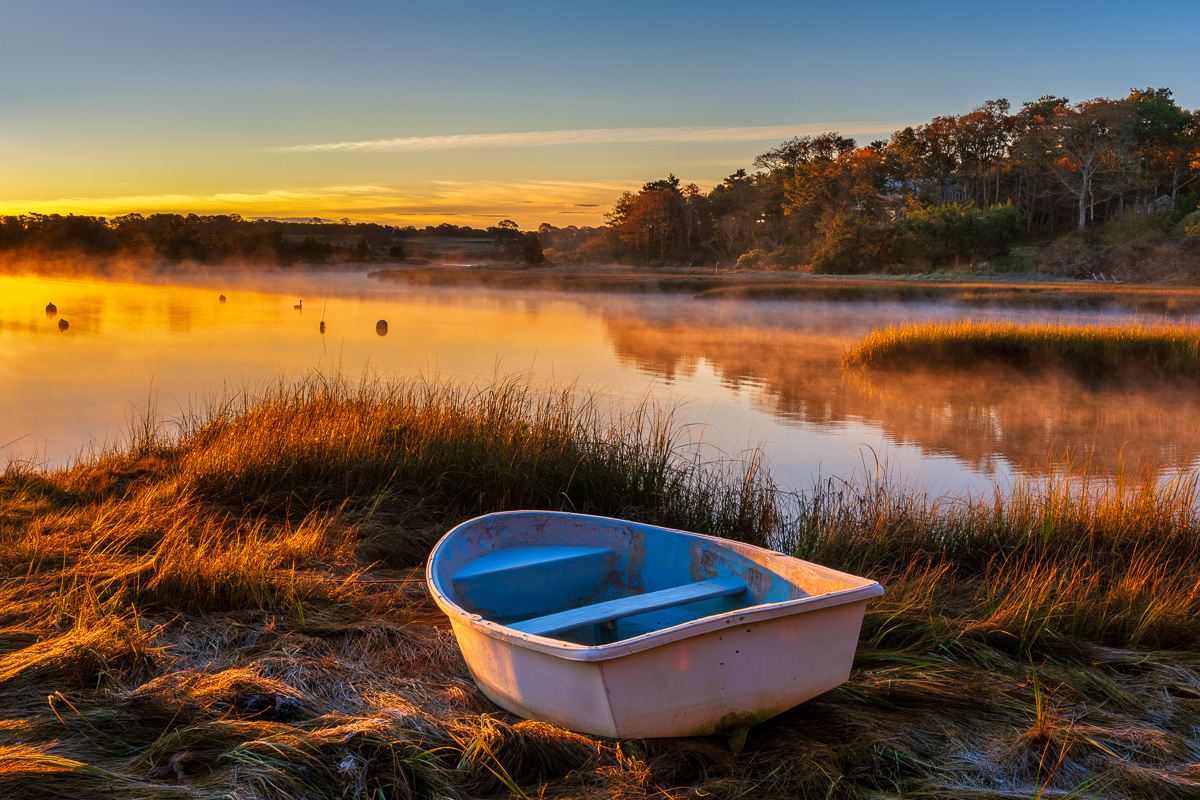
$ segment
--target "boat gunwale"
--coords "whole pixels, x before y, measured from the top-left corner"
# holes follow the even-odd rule
[[[445,534],[431,551],[426,570],[427,585],[436,603],[451,619],[494,639],[516,646],[573,661],[600,662],[629,655],[741,624],[753,624],[796,614],[807,613],[830,607],[867,600],[884,594],[884,588],[877,582],[790,556],[780,552],[710,535],[628,520],[569,512],[528,510],[490,513],[465,521]],[[772,603],[763,603],[699,618],[608,644],[591,646],[577,644],[550,637],[524,633],[466,610],[450,597],[434,569],[439,552],[445,543],[461,529],[484,520],[505,516],[526,516],[535,514],[624,523],[716,542],[720,547],[736,550],[744,546],[770,554],[775,558],[798,562],[863,584],[824,594]]]

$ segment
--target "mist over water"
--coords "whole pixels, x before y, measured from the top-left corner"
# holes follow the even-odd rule
[[[61,466],[101,445],[126,440],[133,419],[151,409],[170,423],[221,399],[317,371],[393,378],[417,374],[470,381],[521,373],[538,383],[574,383],[631,404],[647,396],[676,410],[694,446],[706,457],[738,458],[761,446],[778,484],[805,489],[819,478],[864,479],[880,474],[931,494],[991,491],[993,486],[1049,470],[1107,475],[1153,467],[1166,473],[1194,467],[1200,406],[1194,394],[1137,389],[1094,391],[1067,379],[1031,378],[1010,372],[880,374],[842,371],[841,353],[874,327],[930,319],[1004,319],[1090,323],[1128,321],[1128,316],[1110,312],[1060,313],[893,303],[703,300],[684,295],[582,294],[409,287],[350,272],[239,273],[116,281],[91,278],[0,277],[0,461],[24,460],[47,467]]]

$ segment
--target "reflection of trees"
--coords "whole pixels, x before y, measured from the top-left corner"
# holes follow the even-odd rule
[[[950,456],[987,473],[1002,459],[1032,473],[1043,472],[1052,461],[1058,468],[1107,474],[1151,464],[1170,469],[1189,462],[1200,425],[1200,405],[1195,398],[1159,393],[1092,392],[1068,380],[1030,379],[1015,373],[871,375],[855,372],[843,373],[839,359],[848,340],[804,332],[771,331],[747,326],[690,325],[677,322],[656,323],[627,318],[607,321],[610,340],[620,360],[668,380],[693,373],[702,360],[709,363],[724,385],[734,389],[755,386],[755,404],[777,417],[820,427],[857,419],[879,427],[893,442],[914,444],[930,454]]]
[[[899,377],[853,376],[863,403],[897,441],[913,442],[933,451],[949,453],[984,470],[998,456],[1035,473],[1044,470],[1050,461],[1061,467],[1104,474],[1137,470],[1149,464],[1167,468],[1182,466],[1190,461],[1200,415],[1200,408],[1195,401],[1170,393],[1091,391],[1066,378],[1033,380],[1010,372],[950,377],[930,372]]]

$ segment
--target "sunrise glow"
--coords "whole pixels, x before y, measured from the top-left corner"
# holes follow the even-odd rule
[[[1003,95],[1021,103],[1053,90],[1081,100],[1136,86],[1169,84],[1182,107],[1200,106],[1189,44],[1172,45],[1195,6],[1179,3],[1170,29],[1133,20],[1110,26],[1103,14],[1039,8],[1041,24],[1072,29],[1095,46],[1119,36],[1124,53],[1146,40],[1156,56],[1126,64],[1100,58],[1077,78],[1069,54],[1027,45],[1019,12],[985,22],[970,13],[930,26],[890,4],[866,3],[852,42],[839,39],[843,21],[831,10],[775,7],[769,25],[753,25],[720,4],[691,4],[682,18],[666,6],[640,10],[633,25],[608,9],[531,3],[500,10],[474,3],[449,11],[361,1],[341,15],[303,4],[281,8],[216,2],[201,17],[170,5],[147,10],[134,3],[79,8],[62,17],[34,4],[9,9],[5,27],[14,34],[0,61],[14,81],[6,92],[0,144],[21,157],[9,161],[0,190],[0,214],[240,213],[244,216],[343,219],[420,227],[445,221],[484,227],[509,218],[528,231],[540,225],[599,225],[622,193],[669,174],[707,190],[781,140],[835,130],[867,143],[905,127]],[[1007,54],[992,60],[977,58],[983,52]]]

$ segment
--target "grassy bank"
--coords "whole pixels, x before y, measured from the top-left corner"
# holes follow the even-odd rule
[[[963,321],[921,323],[873,331],[844,355],[843,364],[885,370],[919,367],[969,369],[985,364],[996,364],[1033,372],[1059,370],[1088,383],[1182,383],[1190,385],[1200,383],[1200,329],[1193,326],[1099,325],[1076,326],[1048,323],[1029,324]]]
[[[846,797],[1187,797],[1200,789],[1200,526],[1195,478],[1121,486],[1027,485],[1008,497],[949,501],[876,485],[821,484],[800,498],[779,495],[756,464],[718,471],[678,458],[670,417],[650,409],[616,415],[576,390],[544,395],[516,382],[481,388],[422,384],[356,386],[317,380],[227,404],[185,421],[183,435],[166,439],[148,422],[129,447],[49,475],[11,466],[0,478],[0,794],[6,797],[202,798],[207,797]],[[664,523],[764,543],[882,581],[889,593],[868,609],[854,673],[847,684],[752,730],[745,753],[734,757],[715,739],[609,742],[510,717],[485,701],[468,676],[446,624],[426,594],[419,566],[436,535],[473,513],[517,507],[566,508]]]

